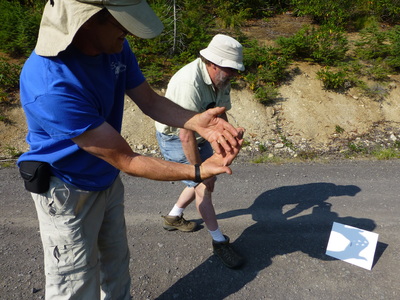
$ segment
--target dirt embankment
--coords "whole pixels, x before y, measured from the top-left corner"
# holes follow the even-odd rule
[[[246,145],[243,152],[253,155],[264,149],[270,155],[285,155],[296,156],[299,152],[312,151],[333,154],[344,150],[349,141],[357,141],[365,145],[382,144],[388,145],[400,138],[399,126],[400,118],[400,90],[399,86],[400,76],[392,76],[388,96],[382,101],[374,101],[363,96],[355,90],[351,90],[347,93],[341,94],[324,90],[321,83],[315,76],[320,67],[309,63],[297,63],[291,67],[297,71],[292,73],[292,79],[280,87],[280,100],[272,106],[266,107],[257,102],[249,90],[233,90],[232,95],[232,110],[227,113],[233,125],[246,128]],[[131,100],[126,100],[124,120],[122,133],[134,150],[144,154],[159,155],[156,143],[153,121],[142,113]],[[26,128],[24,116],[21,107],[8,107],[6,111],[0,114],[8,121],[0,121],[0,158],[8,158],[15,152],[28,150],[25,142]],[[297,31],[305,24],[309,23],[308,18],[295,18],[289,15],[283,15],[271,19],[268,23],[264,22],[251,24],[244,31],[249,35],[258,39],[266,44],[271,44],[279,36],[289,36]]]
[[[228,113],[228,117],[233,125],[246,128],[246,138],[247,144],[243,151],[253,155],[263,149],[271,155],[283,155],[296,156],[299,152],[312,151],[331,155],[346,150],[349,141],[362,143],[366,146],[380,144],[388,145],[400,138],[399,124],[400,120],[400,88],[398,88],[399,76],[392,77],[389,93],[385,100],[379,102],[368,99],[355,90],[351,90],[345,94],[340,94],[324,90],[320,82],[315,76],[320,67],[307,63],[299,63],[295,66],[299,69],[291,81],[280,88],[281,100],[272,106],[266,107],[256,101],[251,92],[244,90],[236,90],[232,92],[232,108]],[[154,125],[152,120],[142,114],[139,110],[131,101],[127,100],[123,131],[123,135],[136,150],[156,154],[157,150],[154,134]]]

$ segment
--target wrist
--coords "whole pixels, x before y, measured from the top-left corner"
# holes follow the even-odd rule
[[[202,182],[203,181],[201,177],[200,166],[200,164],[196,164],[194,165],[195,169],[195,177],[194,181],[198,183]]]

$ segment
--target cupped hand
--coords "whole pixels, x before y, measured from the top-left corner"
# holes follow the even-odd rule
[[[198,115],[197,126],[196,131],[211,144],[215,152],[218,154],[233,152],[233,149],[238,146],[238,141],[242,139],[240,136],[240,132],[229,123],[223,119],[218,116],[225,112],[225,107],[217,107],[215,108],[209,109],[202,113]]]
[[[209,158],[203,162],[200,168],[201,174],[201,178],[205,179],[222,173],[232,174],[232,170],[228,167],[233,161],[239,153],[243,142],[243,131],[239,130],[238,138],[235,138],[236,142],[236,146],[232,147],[230,152],[223,151],[220,153],[215,153]]]

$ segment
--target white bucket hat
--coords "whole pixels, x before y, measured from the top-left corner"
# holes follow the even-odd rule
[[[160,34],[164,27],[161,21],[150,7],[145,0],[50,0],[45,7],[41,21],[38,39],[35,51],[38,55],[47,56],[56,56],[60,52],[66,49],[73,39],[76,33],[82,25],[101,9],[106,8],[115,19],[127,30],[132,34],[142,38],[152,38]]]
[[[243,72],[245,68],[243,64],[243,54],[242,45],[237,41],[233,38],[226,35],[220,34],[216,34],[213,38],[209,44],[208,47],[200,51],[200,53],[204,58],[213,63],[221,67],[227,67],[239,70]]]

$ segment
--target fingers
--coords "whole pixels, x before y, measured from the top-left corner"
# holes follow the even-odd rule
[[[211,144],[213,148],[216,153],[221,154],[232,152],[232,148],[236,147],[237,145],[238,144],[236,139],[232,137],[229,142],[224,135],[220,135],[217,139],[211,142]]]
[[[226,152],[232,152],[233,148],[240,146],[241,146],[241,142],[239,145],[239,143],[243,138],[244,133],[244,129],[242,128],[236,128],[237,134],[236,136],[232,136],[230,132],[226,130],[225,129],[223,133],[217,140],[217,146],[215,143],[213,147],[219,155],[222,153],[222,148]],[[219,149],[215,149],[216,146]]]
[[[225,152],[231,152],[232,150],[232,148],[236,147],[237,143],[236,139],[235,138],[231,136],[227,136],[227,132],[223,132],[226,133],[220,137],[219,137],[217,141],[221,148],[225,150]]]
[[[228,145],[230,148],[235,147],[236,147],[238,143],[237,140],[237,136],[238,138],[239,133],[240,132],[236,131],[237,133],[235,136],[230,133],[229,131],[225,130],[223,133],[223,139],[226,144],[227,145],[223,144],[221,145],[225,148],[223,149],[227,149]]]
[[[232,165],[231,164],[236,157],[239,151],[236,151],[236,153],[232,153],[232,152],[227,154],[223,159],[223,165],[226,166]]]
[[[202,175],[202,178],[207,178],[213,175],[221,174],[222,173],[226,173],[230,175],[232,174],[232,170],[228,167],[233,161],[237,156],[240,151],[243,141],[243,135],[244,131],[241,127],[238,131],[238,138],[236,138],[236,147],[229,147],[230,151],[225,151],[221,144],[223,143],[214,142],[212,148],[219,147],[220,151],[219,153],[217,152],[211,157],[205,161],[202,165],[204,171],[208,171],[207,174]]]
[[[212,148],[214,149],[215,153],[219,154],[223,154],[221,153],[225,151],[224,150],[217,141],[217,140],[213,141],[211,143]]]
[[[226,157],[224,157],[226,165],[230,165],[235,158],[236,158],[240,151],[244,140],[243,139],[243,138],[238,138],[236,139],[237,145],[234,147],[232,147],[232,151],[230,152],[228,152],[221,154]],[[243,135],[243,131],[240,131],[240,136],[242,137]]]
[[[224,131],[222,134],[225,138],[227,140],[234,144],[235,143],[233,139],[231,138],[236,138],[238,135],[238,130],[232,125],[230,123],[219,117],[221,114],[225,113],[226,109],[225,107],[216,107],[206,111],[205,113],[209,114],[211,118],[215,118],[217,119],[219,123],[223,122],[223,127]]]
[[[214,107],[216,108],[209,109],[201,114],[200,115],[200,120],[198,129],[197,127],[197,132],[210,142],[215,152],[219,154],[225,152],[229,153],[233,150],[231,149],[238,146],[238,142],[242,137],[244,131],[243,128],[236,128],[219,116],[224,113],[226,109],[223,107]]]

